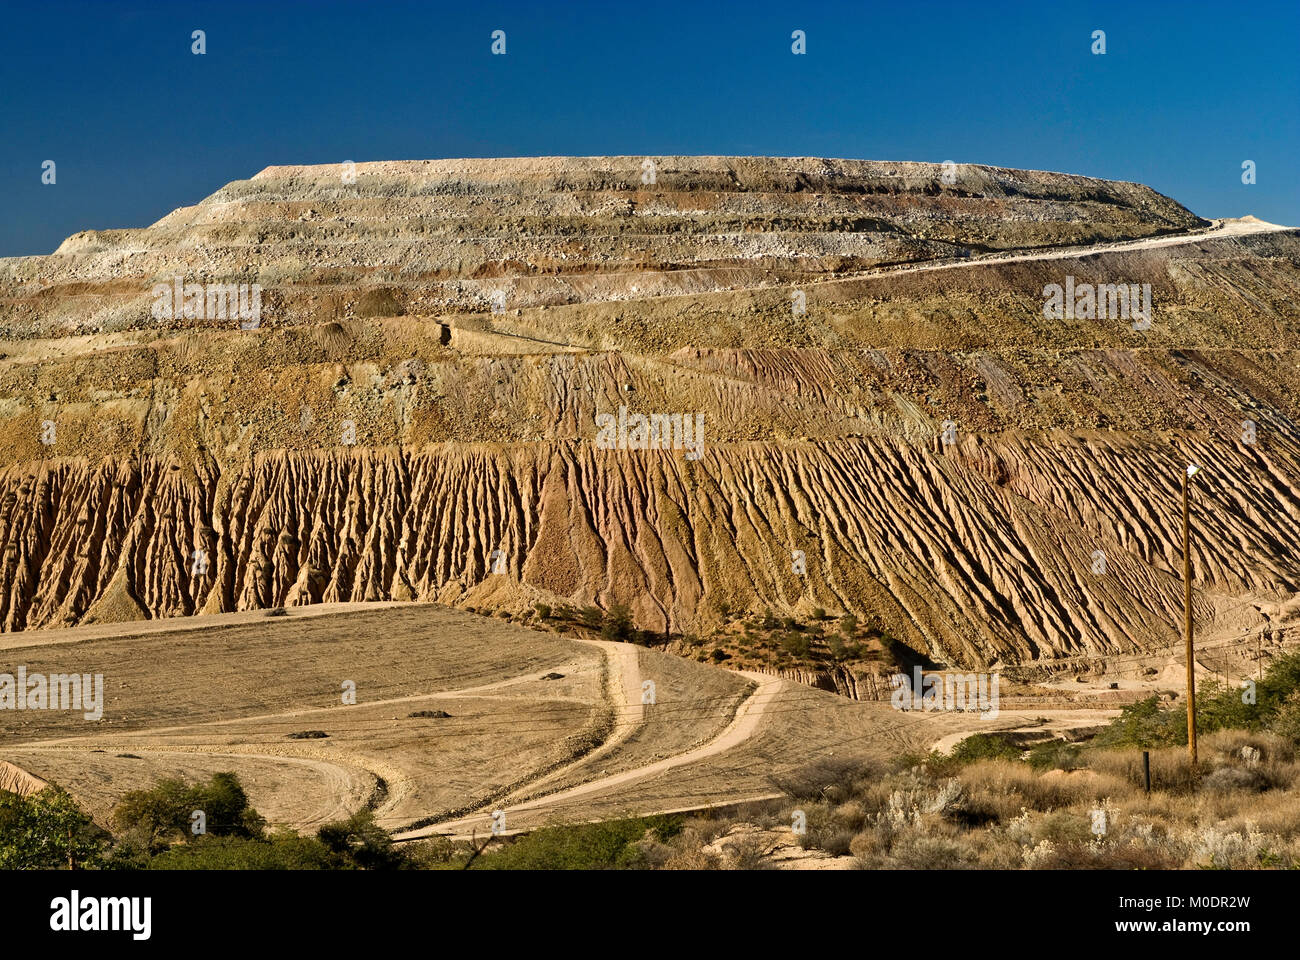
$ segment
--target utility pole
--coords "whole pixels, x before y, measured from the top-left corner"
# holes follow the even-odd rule
[[[1188,465],[1182,479],[1182,517],[1185,618],[1185,632],[1187,675],[1187,719],[1189,760],[1193,771],[1197,765],[1197,746],[1195,708],[1195,667],[1193,633],[1192,597],[1190,553],[1189,495],[1190,479],[1200,470],[1198,466]]]

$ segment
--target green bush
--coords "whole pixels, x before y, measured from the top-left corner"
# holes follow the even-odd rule
[[[1300,689],[1300,650],[1275,659],[1255,686],[1255,703],[1243,703],[1243,691],[1240,687],[1224,686],[1212,680],[1204,682],[1197,694],[1196,717],[1198,734],[1204,734],[1223,729],[1261,730],[1270,728],[1282,717],[1285,724],[1292,708],[1287,705]],[[1093,739],[1096,746],[1146,748],[1187,744],[1186,704],[1163,709],[1155,695],[1121,709],[1121,715]]]
[[[601,629],[602,637],[607,640],[621,642],[628,642],[634,635],[634,629],[630,612],[626,607],[620,604],[613,604],[604,619]]]
[[[1093,739],[1092,745],[1098,747],[1126,747],[1149,748],[1187,744],[1186,709],[1172,710],[1161,709],[1158,696],[1153,695],[1144,699],[1122,707],[1120,716],[1116,718]]]
[[[574,826],[544,828],[519,837],[497,851],[488,853],[474,861],[470,869],[586,870],[636,868],[644,864],[639,843],[648,836],[663,843],[680,833],[682,819],[677,816],[654,816]]]
[[[152,852],[159,852],[175,841],[192,839],[191,818],[194,811],[203,811],[206,819],[206,833],[210,835],[255,838],[262,838],[265,821],[251,806],[237,776],[229,772],[214,773],[207,784],[189,785],[178,779],[162,779],[151,789],[127,792],[113,812],[112,821],[116,827],[146,836]]]
[[[1078,745],[1060,740],[1053,740],[1037,744],[1030,748],[1028,758],[1029,765],[1037,770],[1043,771],[1058,769],[1067,771],[1077,769],[1082,766],[1080,759],[1081,749]]]
[[[347,864],[334,854],[318,839],[283,832],[264,839],[228,836],[203,836],[190,843],[176,845],[156,856],[150,861],[149,868],[157,870],[321,870],[347,868]]]
[[[79,866],[96,866],[106,846],[106,835],[94,825],[90,817],[79,809],[66,791],[51,785],[38,793],[26,797],[0,790],[0,869],[59,869],[68,867],[70,857]]]
[[[359,811],[347,820],[326,824],[318,830],[317,838],[328,850],[348,866],[366,870],[389,869],[398,869],[407,865],[407,860],[402,851],[394,846],[391,836],[374,822],[373,813],[368,808]]]
[[[976,734],[965,738],[956,744],[950,752],[950,758],[956,762],[965,763],[988,759],[1020,759],[1022,750],[1005,737],[994,734]]]
[[[782,649],[793,657],[808,657],[811,651],[811,645],[809,639],[805,636],[793,632],[785,634],[781,642]]]
[[[1296,744],[1300,744],[1300,691],[1288,697],[1281,705],[1268,726],[1269,731]]]

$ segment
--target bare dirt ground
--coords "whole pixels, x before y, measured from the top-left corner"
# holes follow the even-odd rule
[[[74,628],[56,638],[14,634],[5,648],[6,669],[104,674],[106,691],[103,719],[93,723],[70,711],[7,711],[0,715],[0,760],[65,787],[102,823],[125,792],[152,785],[159,777],[201,778],[226,769],[239,773],[256,807],[273,823],[306,831],[367,806],[402,840],[435,834],[463,836],[490,831],[492,811],[505,809],[509,833],[547,823],[697,808],[774,795],[781,776],[821,756],[881,756],[925,746],[973,723],[960,717],[898,713],[883,704],[858,703],[771,676],[736,673],[622,643],[573,641],[429,604],[405,604],[295,613],[282,617],[191,617],[170,631],[162,625]],[[345,679],[356,684],[357,703],[345,706],[337,691]],[[290,737],[311,730],[328,734],[315,740]],[[446,717],[412,717],[428,709],[445,711]],[[653,684],[653,703],[643,703],[646,680]]]

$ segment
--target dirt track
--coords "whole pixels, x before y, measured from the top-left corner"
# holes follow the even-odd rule
[[[549,809],[589,795],[601,794],[627,784],[723,753],[738,746],[753,735],[772,695],[783,682],[762,674],[746,674],[758,685],[753,693],[741,704],[733,720],[714,740],[691,751],[632,770],[600,778],[546,797],[513,805],[505,801],[499,806],[507,811],[507,828],[511,814],[526,813],[545,814]],[[491,810],[481,814],[394,835],[397,840],[409,840],[436,834],[466,837],[471,828],[482,830],[491,826]],[[732,801],[742,798],[725,798]]]

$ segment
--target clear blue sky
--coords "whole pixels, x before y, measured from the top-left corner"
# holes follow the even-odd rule
[[[474,2],[191,2],[0,0],[0,256],[47,252],[80,229],[142,226],[270,164],[525,155],[751,154],[987,163],[1145,182],[1206,217],[1247,215],[1300,226],[1300,2],[1041,3],[807,2]],[[507,31],[507,55],[490,55],[492,30]],[[807,55],[790,53],[795,28],[807,31]],[[41,163],[57,162],[57,185],[41,185]],[[1106,30],[1107,55],[1090,53],[1094,29]],[[206,30],[207,54],[192,55],[190,34]],[[1257,184],[1241,184],[1242,161],[1257,163]]]

